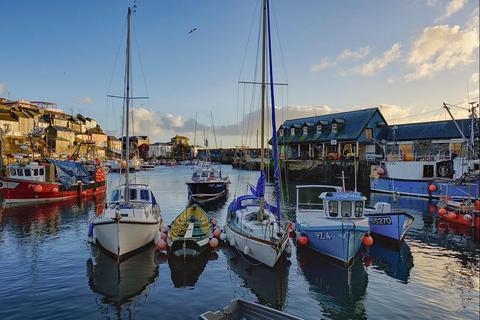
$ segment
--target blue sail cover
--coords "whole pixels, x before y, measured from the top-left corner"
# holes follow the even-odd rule
[[[232,201],[229,205],[228,210],[230,212],[234,212],[239,210],[244,209],[249,205],[247,204],[242,202],[252,200],[255,202],[260,200],[259,199],[258,197],[254,195],[244,195],[238,197]],[[278,211],[277,207],[266,202],[264,204],[264,208],[277,215],[278,215]],[[250,204],[251,206],[256,205],[254,204]]]
[[[252,194],[259,198],[264,197],[265,187],[265,174],[263,170],[260,173],[259,179],[258,179],[256,187],[252,186],[250,188]]]
[[[49,162],[54,164],[56,168],[56,174],[58,179],[64,188],[69,188],[73,185],[78,181],[80,181],[84,184],[88,184],[91,180],[91,176],[88,171],[82,164],[71,161],[49,160]]]

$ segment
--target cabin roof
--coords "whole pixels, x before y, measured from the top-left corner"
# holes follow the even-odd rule
[[[348,201],[365,201],[367,197],[363,196],[360,192],[325,192],[327,193],[322,193],[319,197],[319,198],[327,200]]]

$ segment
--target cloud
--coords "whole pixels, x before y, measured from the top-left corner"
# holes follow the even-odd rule
[[[353,72],[363,76],[371,76],[378,72],[378,71],[382,70],[389,64],[395,60],[400,56],[400,52],[401,44],[396,42],[389,50],[385,51],[381,57],[376,57],[368,62],[361,65],[357,67],[352,70]]]
[[[426,0],[426,2],[427,6],[432,7],[436,6],[438,2],[438,0]]]
[[[6,88],[7,88],[6,83],[2,82],[0,82],[0,95],[5,93],[7,91]]]
[[[411,73],[407,74],[404,78],[408,81],[426,78],[432,78],[441,71],[452,69],[458,66],[467,65],[475,61],[479,46],[479,36],[478,7],[463,30],[459,25],[453,26],[445,25],[433,26],[425,28],[420,36],[415,40],[409,53],[407,63],[413,69]]]
[[[78,104],[83,105],[91,105],[95,102],[94,101],[90,96],[84,96],[86,97],[81,97],[76,99]]]
[[[429,106],[424,107],[415,105],[403,106],[392,104],[382,103],[377,105],[387,121],[387,123],[391,125],[395,124],[419,122],[438,121],[448,119],[445,112],[438,106],[433,107]],[[453,109],[451,110],[456,119],[465,118],[468,116],[468,110]]]
[[[478,72],[473,74],[472,73],[470,80],[471,81],[475,84],[478,84],[479,80],[479,74]]]
[[[437,22],[445,19],[449,17],[462,9],[468,1],[469,0],[451,0],[445,9],[445,10],[444,14],[436,19]]]
[[[341,52],[333,61],[327,57],[323,57],[318,64],[312,65],[310,69],[311,72],[316,72],[333,67],[334,67],[339,63],[348,59],[360,59],[366,57],[370,53],[370,49],[369,45],[364,47],[361,47],[356,50],[346,49]]]

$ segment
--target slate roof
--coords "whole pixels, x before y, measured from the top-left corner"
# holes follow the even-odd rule
[[[395,141],[430,140],[448,139],[457,138],[463,138],[456,127],[453,120],[447,120],[445,121],[441,121],[417,123],[395,125],[391,125],[383,128],[378,136],[378,140]],[[471,119],[460,119],[456,121],[466,137],[470,137],[471,133]],[[474,136],[478,138],[480,129],[478,123],[475,129],[474,127]]]
[[[278,143],[281,144],[309,142],[328,142],[332,140],[345,141],[353,141],[357,140],[359,136],[377,111],[379,112],[378,108],[365,109],[331,114],[295,119],[286,120],[281,127],[288,128],[292,127],[299,128],[303,127],[305,123],[313,123],[322,125],[322,132],[318,135],[316,128],[317,127],[309,128],[309,134],[303,135],[301,130],[294,136],[290,136],[289,130],[285,130],[283,138],[277,134]],[[336,133],[331,133],[331,122],[341,124]]]

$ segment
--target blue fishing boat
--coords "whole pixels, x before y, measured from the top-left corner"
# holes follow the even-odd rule
[[[310,185],[308,186],[297,186],[297,198],[296,213],[297,221],[296,225],[297,241],[301,244],[307,245],[311,248],[334,259],[338,260],[348,265],[362,245],[363,238],[369,231],[368,219],[364,217],[364,211],[366,198],[360,192],[350,192],[340,191],[340,188],[328,186],[320,186]],[[333,191],[319,193],[321,189],[326,187],[337,189]],[[313,190],[313,197],[305,197],[305,193],[312,195]]]
[[[369,220],[370,232],[376,235],[391,240],[398,241],[402,241],[414,220],[414,217],[406,212],[401,210],[392,210],[390,204],[385,202],[377,202],[374,207],[370,207],[366,206],[364,214]]]

